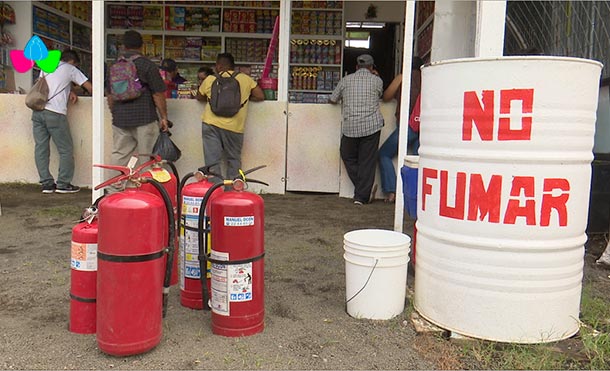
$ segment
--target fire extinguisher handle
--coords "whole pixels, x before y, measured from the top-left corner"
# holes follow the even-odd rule
[[[132,169],[126,166],[114,165],[93,164],[96,167],[118,171],[122,173],[105,181],[94,187],[94,190],[97,190],[118,182],[128,179],[132,173]]]
[[[93,188],[97,190],[118,182],[124,181],[140,174],[143,169],[148,167],[154,164],[163,161],[159,155],[147,154],[143,154],[141,155],[134,155],[132,158],[136,157],[145,156],[150,158],[149,161],[144,162],[143,164],[134,169],[128,166],[114,165],[95,164],[94,166],[106,169],[115,170],[121,172],[121,174],[109,179]]]
[[[151,154],[141,154],[136,156],[141,157],[149,157],[149,160],[145,162],[141,165],[134,169],[133,173],[135,174],[139,174],[143,169],[148,167],[156,163],[161,163],[162,159],[159,155]]]

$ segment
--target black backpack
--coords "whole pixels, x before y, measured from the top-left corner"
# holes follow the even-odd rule
[[[220,74],[215,74],[216,78],[212,85],[211,90],[210,108],[215,115],[222,117],[234,117],[246,103],[248,99],[246,99],[242,104],[240,86],[238,81],[235,77],[240,73],[236,71],[228,76],[223,76]]]

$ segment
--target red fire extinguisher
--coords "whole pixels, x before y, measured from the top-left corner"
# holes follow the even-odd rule
[[[199,212],[202,200],[206,193],[214,184],[208,178],[216,174],[211,174],[208,167],[201,167],[198,171],[187,174],[182,180],[179,188],[179,192],[182,206],[178,216],[180,243],[179,263],[180,295],[180,302],[183,306],[194,309],[203,309],[202,295],[201,272],[199,258],[198,236]],[[209,208],[203,214],[204,224],[204,245],[208,247],[209,235]],[[210,197],[212,199],[222,193],[222,188],[217,188]],[[208,280],[208,293],[210,289],[209,280],[209,263],[205,270]],[[186,184],[191,179],[195,177],[196,181]]]
[[[98,271],[97,294],[97,342],[100,350],[111,355],[120,356],[139,354],[154,348],[160,341],[162,333],[162,319],[167,303],[173,258],[174,222],[173,212],[169,196],[162,185],[153,179],[140,176],[141,169],[151,165],[151,160],[133,171],[130,167],[102,165],[95,166],[121,171],[122,175],[113,178],[99,185],[94,189],[99,189],[120,181],[127,181],[125,191],[110,194],[100,201],[98,215]],[[148,182],[154,185],[163,198],[139,188],[142,182]]]
[[[211,247],[211,254],[205,258],[212,263],[211,287],[212,333],[220,335],[234,337],[252,335],[263,331],[264,327],[264,201],[259,195],[245,191],[246,182],[245,175],[261,167],[242,173],[243,179],[225,181],[223,185],[231,185],[233,189],[222,194],[210,201]],[[208,192],[202,203],[206,203],[208,194],[214,190],[215,185]],[[250,179],[249,182],[265,183]]]
[[[70,311],[69,331],[81,334],[90,334],[96,332],[96,293],[97,271],[97,250],[98,236],[97,213],[97,201],[94,205],[86,209],[83,215],[84,220],[73,227],[72,231],[71,246]]]
[[[173,163],[162,160],[159,155],[151,155],[151,160],[155,161],[147,171],[142,173],[141,176],[151,178],[162,184],[171,199],[175,219],[177,220],[177,213],[178,173],[176,168]],[[178,283],[178,247],[179,243],[177,226],[175,227],[174,256],[174,264],[170,281],[170,285],[174,285]],[[156,189],[151,183],[145,183],[141,185],[140,189],[157,195],[161,197],[160,193]],[[172,169],[172,172],[167,171],[163,166],[165,164]]]

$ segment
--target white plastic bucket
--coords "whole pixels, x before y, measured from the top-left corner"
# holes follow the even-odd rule
[[[422,102],[417,215],[417,260],[414,306],[421,315],[438,326],[472,337],[505,342],[526,343],[551,342],[567,338],[577,332],[582,281],[594,132],[601,63],[573,58],[533,56],[453,60],[434,63],[422,69]]]
[[[346,296],[347,312],[351,317],[368,319],[383,320],[393,318],[404,310],[406,290],[410,239],[407,235],[393,231],[374,229],[366,229],[348,232],[344,236],[344,254],[346,274]]]

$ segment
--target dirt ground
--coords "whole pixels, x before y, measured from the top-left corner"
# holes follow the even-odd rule
[[[71,231],[84,208],[90,205],[92,195],[87,189],[73,195],[42,195],[37,185],[0,185],[0,329],[0,369],[279,369],[301,370],[306,369],[368,370],[379,369],[477,369],[476,361],[458,353],[451,343],[430,335],[416,333],[409,319],[409,304],[401,315],[387,322],[351,318],[345,311],[345,262],[343,258],[343,235],[350,230],[369,228],[393,229],[393,205],[378,201],[370,205],[358,206],[336,195],[310,194],[265,195],[265,328],[262,333],[242,338],[228,338],[212,334],[210,313],[183,308],[179,302],[179,287],[173,286],[170,292],[168,314],[163,323],[163,336],[160,344],[149,353],[128,357],[108,356],[98,350],[95,335],[80,335],[69,332],[70,245]],[[606,296],[610,295],[609,270],[593,263],[606,243],[598,237],[587,251],[586,280]],[[405,232],[410,233],[413,221],[406,219]],[[409,275],[409,287],[413,282],[413,276]]]

